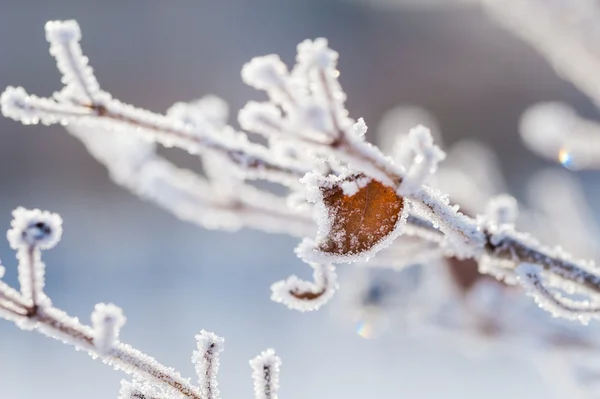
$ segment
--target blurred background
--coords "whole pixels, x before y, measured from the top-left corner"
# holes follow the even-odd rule
[[[310,271],[292,254],[296,239],[246,230],[235,233],[202,230],[144,202],[112,183],[103,167],[96,163],[77,140],[59,127],[26,126],[0,118],[0,226],[9,227],[11,210],[20,205],[52,210],[63,215],[65,232],[61,245],[46,254],[48,294],[59,307],[87,322],[96,302],[114,302],[123,308],[128,319],[121,338],[188,376],[194,376],[190,357],[195,345],[194,335],[204,328],[226,338],[219,380],[223,398],[253,397],[248,360],[268,347],[274,347],[283,360],[280,397],[285,398],[499,398],[558,398],[543,382],[542,375],[519,358],[519,349],[465,355],[440,342],[423,337],[408,336],[401,328],[388,330],[376,340],[363,339],[355,330],[354,324],[340,316],[339,298],[318,313],[300,314],[270,301],[269,285],[294,273],[306,277]],[[528,178],[538,169],[552,165],[535,157],[520,144],[517,124],[524,109],[536,101],[565,100],[590,119],[596,117],[591,101],[558,76],[534,50],[501,28],[475,6],[423,8],[401,7],[392,0],[380,3],[333,0],[244,1],[164,0],[93,1],[89,0],[0,1],[0,86],[24,86],[31,94],[48,95],[60,88],[60,77],[44,37],[44,22],[54,19],[77,19],[83,31],[83,46],[103,88],[121,100],[162,113],[173,103],[215,93],[229,102],[235,122],[235,112],[249,100],[263,97],[240,82],[240,67],[254,56],[277,52],[289,65],[294,61],[296,44],[306,38],[325,37],[340,54],[341,82],[349,98],[347,104],[353,118],[363,117],[371,128],[368,139],[376,141],[375,129],[384,112],[402,103],[426,107],[437,117],[447,144],[472,136],[495,148],[512,194],[521,198]],[[9,322],[0,322],[0,398],[22,399],[48,397],[97,399],[116,397],[122,375],[51,339],[20,331]],[[577,172],[592,207],[600,198],[600,173]],[[16,281],[15,258],[6,241],[0,241],[0,252],[9,283]],[[189,165],[188,157],[169,152],[173,158]],[[337,269],[344,275],[352,266]]]

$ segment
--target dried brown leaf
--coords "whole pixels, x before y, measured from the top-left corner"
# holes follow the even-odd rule
[[[350,196],[345,194],[341,184],[350,181],[365,180],[365,175],[353,175],[333,186],[321,188],[323,202],[327,210],[330,221],[330,228],[326,236],[320,240],[319,248],[322,252],[339,255],[355,255],[369,251],[394,231],[401,218],[401,214],[404,207],[404,201],[402,197],[398,196],[393,188],[389,187],[374,179],[370,179],[366,184],[362,185],[355,194]]]

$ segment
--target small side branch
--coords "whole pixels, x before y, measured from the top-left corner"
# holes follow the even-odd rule
[[[274,349],[268,349],[250,361],[250,364],[253,370],[252,375],[254,382],[255,399],[278,399],[279,379],[279,375],[281,363],[281,359],[275,355]]]
[[[558,316],[573,320],[578,320],[585,324],[589,322],[590,318],[600,314],[600,306],[594,306],[588,302],[578,302],[551,291],[544,284],[541,274],[541,269],[539,266],[527,264],[521,264],[517,269],[520,281],[527,291],[535,300],[539,306]]]
[[[199,379],[200,388],[203,398],[210,399],[220,399],[217,378],[220,352],[224,349],[223,345],[224,339],[212,333],[202,330],[200,334],[196,336],[198,348],[193,354],[192,361],[195,365],[197,374]]]
[[[303,312],[317,310],[331,299],[338,287],[337,277],[334,267],[330,265],[326,265],[311,263],[309,264],[314,270],[313,274],[314,282],[310,282],[299,279],[297,276],[291,276],[286,280],[275,283],[271,287],[272,292],[271,299],[277,302],[285,305],[292,309]]]

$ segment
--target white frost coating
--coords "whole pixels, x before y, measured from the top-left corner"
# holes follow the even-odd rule
[[[367,132],[368,128],[363,118],[359,118],[353,127],[353,130],[356,136],[361,138],[365,136]]]
[[[285,232],[305,236],[314,225],[304,212],[300,214],[290,211],[285,202],[246,188],[240,189],[237,197],[230,197],[217,190],[210,179],[198,179],[157,157],[154,151],[155,142],[167,146],[178,146],[192,153],[220,152],[245,171],[243,178],[247,179],[276,174],[288,182],[295,181],[306,171],[314,170],[318,162],[322,162],[323,174],[335,173],[347,167],[396,188],[404,177],[404,169],[385,156],[377,149],[364,141],[365,124],[350,119],[344,106],[345,96],[339,85],[336,67],[337,53],[327,48],[326,40],[305,41],[299,46],[298,63],[289,77],[286,68],[284,76],[275,66],[274,81],[282,80],[268,91],[272,105],[280,107],[281,133],[269,138],[269,145],[288,133],[305,132],[307,125],[318,134],[289,134],[297,141],[287,140],[287,150],[298,145],[295,152],[277,151],[272,147],[254,146],[222,122],[207,123],[206,130],[192,127],[193,123],[178,120],[174,115],[162,115],[135,108],[110,98],[108,94],[99,92],[94,103],[78,104],[69,85],[52,100],[29,96],[21,89],[9,89],[5,97],[6,112],[26,123],[67,123],[102,139],[110,137],[103,132],[112,132],[111,143],[97,151],[110,158],[110,148],[118,148],[117,153],[125,166],[116,174],[139,194],[153,200],[181,217],[212,227],[238,228],[244,226],[256,226],[264,230]],[[419,194],[406,202],[421,203],[420,214],[428,216],[448,237],[440,244],[445,254],[480,257],[485,236],[476,221],[462,216],[441,194],[424,187]],[[560,274],[565,278],[588,276],[584,273],[588,265],[575,264],[573,272],[565,276],[570,267],[556,265],[567,256],[557,251],[546,251],[556,259],[546,259],[544,267],[552,267],[551,273]],[[412,223],[427,233],[418,235],[439,243],[444,235],[424,223],[411,218]],[[132,137],[131,142],[124,144],[113,140],[115,135]],[[502,231],[493,230],[493,240],[502,243]],[[502,247],[498,257],[508,257],[510,248]],[[315,249],[313,244],[303,246],[308,250]],[[346,192],[353,192],[357,188],[348,186]],[[518,262],[518,253],[513,253],[513,261]],[[317,161],[306,161],[313,156]],[[297,189],[290,183],[292,191]]]
[[[52,99],[48,98],[41,98],[34,95],[30,95],[21,87],[16,87],[8,86],[0,97],[0,103],[3,115],[27,125],[41,123],[45,125],[59,124],[65,124],[72,121],[92,114],[91,109],[66,103],[59,103]]]
[[[201,393],[203,399],[219,399],[219,393],[217,377],[218,374],[220,353],[224,350],[224,339],[218,336],[213,333],[202,330],[196,337],[198,350],[193,352],[192,361],[195,365],[197,375]]]
[[[229,106],[225,100],[215,95],[206,95],[201,98],[190,103],[190,104],[194,106],[198,113],[202,115],[208,123],[217,128],[222,128],[226,126],[229,114]]]
[[[175,146],[194,154],[209,151],[224,152],[237,167],[245,172],[245,178],[271,180],[279,183],[296,182],[299,176],[308,171],[302,164],[291,159],[276,158],[265,147],[248,141],[244,134],[235,132],[229,127],[216,127],[213,122],[203,124],[199,127],[194,127],[171,117],[155,113],[126,104],[114,99],[106,92],[96,91],[92,88],[96,83],[86,86],[87,78],[92,72],[87,66],[87,59],[69,63],[70,70],[63,68],[62,61],[81,58],[81,49],[77,41],[70,41],[68,46],[62,46],[60,51],[55,54],[61,71],[65,73],[66,87],[52,99],[30,96],[22,89],[9,87],[3,95],[1,100],[4,114],[23,123],[65,124],[76,122],[82,127],[92,130],[108,130],[123,135],[129,135],[169,147]],[[204,108],[202,112],[211,118],[216,114],[223,113],[221,105],[194,104],[196,108]],[[52,23],[57,26],[62,27],[62,23]],[[213,108],[209,113],[207,108]]]
[[[445,158],[445,154],[439,147],[434,144],[430,130],[420,125],[410,130],[408,138],[405,142],[406,150],[411,152],[412,157],[405,156],[404,159],[411,159],[410,164],[404,165],[407,170],[406,174],[398,189],[398,194],[402,196],[408,196],[412,195],[421,189],[421,187],[432,174],[436,172],[438,163]]]
[[[256,399],[278,399],[279,379],[280,368],[282,363],[280,358],[276,356],[273,349],[268,349],[250,361],[250,365],[253,370],[252,377],[254,381],[254,390]]]
[[[31,246],[43,249],[49,249],[56,245],[60,240],[62,233],[62,219],[58,214],[39,210],[40,209],[28,210],[20,206],[12,212],[13,218],[11,222],[11,228],[7,233],[7,237],[12,248],[18,249],[24,246]]]
[[[310,101],[306,101],[301,104],[297,105],[294,110],[289,113],[289,118],[286,124],[286,129],[297,136],[320,143],[324,143],[328,142],[328,138],[335,138],[334,127],[328,110],[321,105]]]
[[[220,98],[212,95],[209,95],[190,102],[178,102],[174,104],[167,110],[166,115],[180,122],[193,128],[192,133],[197,132],[201,132],[207,129],[212,128],[222,129],[226,126],[228,114],[228,106],[226,102]]]
[[[59,69],[63,77],[62,81],[66,88],[66,92],[76,102],[85,104],[91,101],[96,101],[101,93],[98,82],[95,77],[92,69],[88,64],[88,59],[84,56],[78,43],[81,39],[81,34],[79,26],[76,21],[72,20],[66,21],[51,21],[47,22],[45,27],[47,40],[50,44],[50,54],[55,57]]]
[[[298,45],[297,62],[292,72],[292,80],[291,84],[301,95],[297,94],[302,100],[291,115],[290,122],[301,121],[306,125],[313,127],[313,131],[321,130],[314,137],[317,143],[326,138],[328,143],[334,142],[345,138],[349,140],[363,140],[362,136],[356,134],[354,127],[355,121],[349,118],[344,104],[346,97],[338,81],[339,72],[335,69],[338,57],[338,53],[328,47],[327,39],[319,38],[315,40],[306,40]],[[322,147],[329,157],[335,158],[345,151],[335,154],[330,147]],[[303,134],[308,138],[312,138],[311,132]]]
[[[313,274],[314,282],[305,281],[300,279],[295,275],[291,276],[286,280],[280,281],[271,286],[272,293],[271,298],[275,302],[283,304],[291,309],[297,310],[303,312],[316,310],[327,303],[333,296],[335,292],[339,287],[336,274],[335,269],[332,265],[328,265],[313,263],[308,263],[314,270]]]
[[[118,399],[155,399],[159,398],[162,392],[161,392],[153,386],[147,381],[138,381],[134,380],[130,382],[122,380]]]
[[[226,125],[228,112],[227,104],[221,99],[215,96],[207,96],[189,103],[179,102],[170,107],[166,115],[191,127],[193,131],[204,131],[211,128],[220,129],[221,136],[228,136],[232,140],[246,141],[246,136],[238,137],[238,133]],[[228,156],[221,153],[206,150],[201,157],[204,174],[208,179],[211,186],[207,191],[211,191],[214,196],[220,198],[222,202],[236,202],[240,191],[247,175],[236,167]]]
[[[11,223],[11,228],[7,233],[8,240],[12,248],[17,250],[18,268],[18,276],[22,295],[26,301],[30,301],[37,306],[50,306],[50,301],[43,292],[44,282],[45,266],[41,259],[41,250],[52,248],[60,240],[62,233],[62,220],[58,214],[48,212],[37,209],[30,210],[20,207],[13,211],[13,219]]]
[[[243,66],[241,74],[243,81],[247,84],[257,89],[268,91],[283,86],[285,80],[288,75],[288,71],[286,66],[280,59],[278,55],[272,54],[254,58]]]
[[[435,227],[439,228],[444,234],[450,249],[454,251],[454,255],[461,258],[477,257],[483,249],[485,238],[477,222],[459,212],[458,204],[451,207],[448,196],[427,186],[423,186],[421,191],[415,195],[416,200],[411,202],[412,206],[421,214],[426,215]]]
[[[480,273],[491,276],[508,285],[516,285],[518,282],[518,278],[514,271],[514,263],[511,261],[495,259],[486,255],[482,255],[478,260],[478,269]]]
[[[248,131],[263,135],[263,136],[268,138],[281,134],[283,129],[283,123],[281,111],[278,107],[271,103],[263,102],[249,101],[239,112],[238,117],[238,121],[241,127]]]
[[[93,344],[97,352],[102,355],[108,355],[114,350],[119,342],[119,333],[126,320],[121,309],[113,304],[105,304],[101,303],[96,305],[91,317],[94,334]]]
[[[531,107],[523,114],[520,124],[520,133],[525,144],[533,151],[543,157],[560,163],[565,167],[571,169],[600,168],[598,157],[600,153],[600,123],[582,118],[569,105],[561,103],[542,103]]]
[[[538,265],[523,263],[516,268],[516,272],[519,277],[519,281],[527,291],[528,295],[532,296],[538,305],[540,307],[552,313],[553,317],[562,317],[571,320],[577,320],[584,324],[588,324],[592,318],[598,318],[600,315],[600,304],[596,303],[591,303],[587,300],[581,301],[576,301],[570,298],[564,296],[557,292],[553,292],[544,285],[543,269]]]
[[[360,189],[364,188],[371,180],[370,178],[366,177],[363,177],[352,180],[348,180],[341,183],[341,187],[345,196],[352,196],[357,193]]]
[[[19,255],[19,278],[23,292],[19,292],[0,280],[0,317],[15,323],[20,329],[36,331],[86,352],[95,359],[99,358],[108,365],[132,375],[134,379],[132,383],[123,382],[120,394],[120,399],[174,399],[178,398],[199,399],[219,399],[216,378],[219,362],[218,354],[223,350],[223,339],[203,330],[197,337],[198,349],[193,356],[202,386],[197,388],[172,368],[166,367],[151,357],[118,340],[119,331],[125,320],[121,310],[112,304],[98,304],[92,314],[92,326],[82,324],[79,320],[52,306],[50,299],[44,296],[43,289],[44,279],[40,248],[50,248],[60,237],[60,216],[43,211],[28,211],[19,207],[14,213],[15,217],[8,235],[12,246],[16,248]],[[28,265],[29,279],[24,279],[23,265]],[[47,232],[46,226],[53,226]],[[265,365],[270,360],[265,357]]]
[[[246,226],[273,231],[286,232],[293,235],[304,236],[313,232],[314,228],[308,216],[292,215],[284,200],[266,192],[247,185],[237,188],[238,200],[247,205],[242,211],[230,205],[230,199],[223,196],[219,189],[205,179],[188,170],[178,168],[155,153],[154,145],[136,137],[121,135],[109,129],[91,129],[79,124],[71,124],[67,130],[85,143],[88,150],[97,160],[106,165],[111,176],[116,182],[140,196],[157,204],[183,220],[198,224],[207,228],[233,230]]]
[[[514,224],[518,215],[518,204],[515,198],[509,195],[505,194],[503,195],[499,195],[490,199],[486,207],[486,214],[488,221],[496,225],[509,224]]]
[[[303,68],[307,69],[312,68],[327,69],[335,66],[338,58],[338,53],[328,47],[328,41],[324,38],[318,38],[314,40],[307,39],[297,45],[297,55],[296,59],[298,64]]]

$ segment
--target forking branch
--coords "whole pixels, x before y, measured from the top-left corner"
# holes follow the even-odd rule
[[[13,322],[22,329],[33,330],[71,345],[90,354],[94,358],[99,358],[108,365],[125,372],[134,378],[133,383],[123,382],[120,399],[158,398],[163,399],[179,398],[202,399],[219,399],[216,379],[219,363],[219,354],[223,349],[223,339],[203,330],[197,337],[198,349],[192,358],[199,378],[199,385],[195,386],[173,369],[163,365],[151,357],[126,344],[119,342],[119,331],[126,321],[121,309],[112,304],[97,304],[91,316],[92,326],[85,325],[54,306],[43,290],[45,266],[41,260],[41,251],[52,248],[60,239],[62,232],[62,220],[59,215],[44,211],[19,208],[13,212],[14,218],[8,236],[11,247],[17,251],[20,292],[0,280],[0,317]],[[250,362],[254,371],[256,399],[276,399],[280,360],[272,350],[268,350]],[[256,368],[269,367],[270,380],[256,374]],[[264,392],[271,392],[267,397]]]
[[[268,146],[253,143],[225,123],[226,114],[216,102],[177,103],[164,115],[133,107],[117,100],[101,89],[79,46],[80,31],[75,21],[47,23],[46,33],[63,78],[64,88],[49,99],[27,94],[23,88],[8,87],[1,99],[3,114],[23,123],[62,124],[83,141],[94,156],[106,165],[115,181],[183,218],[207,227],[231,229],[247,227],[304,237],[318,231],[315,239],[304,239],[295,252],[315,268],[315,284],[293,279],[275,286],[275,295],[284,285],[289,291],[273,298],[300,310],[313,310],[324,304],[336,288],[335,273],[329,263],[349,263],[368,259],[388,247],[401,244],[395,239],[401,234],[413,235],[440,245],[446,256],[475,259],[486,264],[481,270],[511,284],[519,284],[520,277],[516,270],[523,263],[540,266],[540,284],[548,290],[564,290],[589,297],[589,303],[600,302],[600,278],[594,264],[575,260],[562,250],[545,247],[529,236],[515,231],[511,222],[501,221],[492,214],[469,217],[459,212],[446,195],[425,185],[445,155],[433,142],[427,128],[418,127],[411,130],[402,158],[406,164],[399,165],[365,140],[366,126],[363,120],[351,120],[344,105],[345,96],[338,82],[337,53],[329,48],[325,39],[307,40],[298,45],[297,64],[290,72],[276,55],[255,58],[243,68],[242,76],[245,82],[269,94],[269,102],[250,102],[239,114],[240,125],[246,130],[267,137]],[[200,156],[208,170],[205,178],[178,168],[156,154],[154,143],[170,147],[174,146]],[[257,189],[246,182],[257,179],[279,183],[290,189],[287,199]],[[594,311],[572,317],[585,322],[598,315]],[[303,193],[303,183],[310,203],[298,199]],[[216,166],[222,171],[218,175],[209,171]]]

